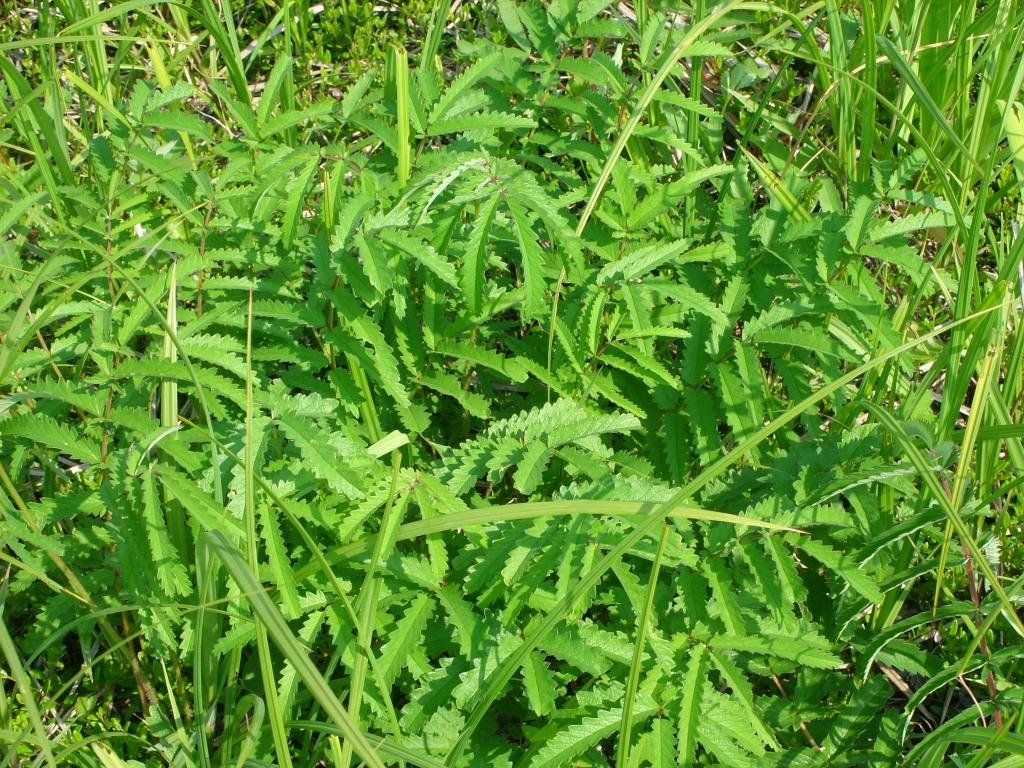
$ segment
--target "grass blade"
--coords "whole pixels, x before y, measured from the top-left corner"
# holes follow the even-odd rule
[[[285,657],[294,667],[309,691],[332,720],[346,740],[352,744],[355,752],[369,768],[384,768],[385,764],[370,741],[356,726],[327,682],[317,669],[306,651],[292,633],[281,615],[238,551],[220,531],[207,531],[201,539],[216,554],[240,588],[258,618],[266,628],[269,636]]]

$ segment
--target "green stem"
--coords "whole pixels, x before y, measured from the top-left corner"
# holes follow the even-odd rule
[[[646,634],[657,586],[662,559],[668,536],[669,526],[666,521],[663,526],[649,580],[645,601],[638,619],[637,633],[624,700],[618,748],[617,764],[618,768],[626,768],[629,764],[630,743],[633,720],[633,713],[646,641]]]
[[[360,652],[356,659],[351,679],[348,708],[348,712],[354,724],[358,727],[364,690],[369,664],[369,656],[363,649],[370,649],[375,628],[374,619],[380,592],[381,581],[376,574],[377,566],[393,545],[394,533],[397,529],[401,516],[401,506],[396,515],[395,504],[400,476],[401,452],[393,452],[391,484],[374,550],[356,604],[359,614],[359,641],[358,645]],[[347,739],[343,746],[340,768],[349,768],[354,745]]]
[[[246,343],[246,404],[245,427],[245,492],[244,515],[246,530],[246,550],[248,565],[257,578],[259,573],[258,538],[255,514],[253,420],[252,341],[253,293],[251,287],[248,296]],[[285,726],[277,694],[276,677],[270,652],[268,632],[265,624],[259,616],[255,616],[255,629],[260,671],[267,715],[270,722],[275,751],[280,768],[291,768],[292,765]]]

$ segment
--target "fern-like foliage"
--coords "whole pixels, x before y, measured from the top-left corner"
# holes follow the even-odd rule
[[[369,764],[484,766],[850,765],[942,762],[948,733],[982,715],[1004,725],[991,749],[1018,751],[1009,718],[1020,710],[1020,653],[982,617],[1008,618],[1020,597],[1011,560],[992,534],[975,553],[943,531],[948,521],[1016,523],[993,478],[1024,469],[1019,422],[1021,337],[1003,313],[958,326],[960,375],[937,348],[898,349],[948,302],[965,318],[975,293],[996,307],[1017,251],[984,243],[948,195],[923,191],[933,152],[907,151],[916,127],[877,141],[891,157],[847,156],[846,135],[801,143],[788,113],[770,114],[798,90],[786,67],[745,54],[748,36],[804,63],[818,28],[796,42],[769,26],[770,8],[707,11],[699,41],[678,49],[701,20],[600,0],[477,3],[495,28],[416,58],[396,47],[385,70],[360,76],[338,100],[294,99],[294,84],[316,71],[285,55],[257,64],[277,19],[237,58],[237,24],[227,5],[203,1],[164,9],[112,4],[75,23],[73,3],[37,20],[45,43],[0,63],[4,158],[0,191],[0,535],[9,576],[0,593],[18,653],[3,652],[19,690],[0,710],[10,763],[36,761],[18,660],[72,763],[119,765],[111,751],[84,758],[102,728],[119,732],[128,759],[179,766]],[[910,49],[935,50],[915,21],[832,42],[806,93],[865,113],[928,91],[877,77],[876,38],[912,29]],[[904,453],[862,414],[862,398],[899,403]],[[835,71],[848,54],[875,78],[855,100]],[[804,407],[809,394],[880,354],[887,362]],[[951,666],[936,662],[933,640],[945,632],[958,649],[979,647]],[[636,530],[670,499],[683,504],[645,538]],[[307,40],[309,19],[286,19],[287,50]],[[125,61],[138,43],[154,63],[152,82]],[[995,470],[973,478],[965,454],[977,444]],[[984,257],[960,284],[950,272],[969,250]],[[945,492],[934,499],[918,490],[922,461]],[[1012,185],[992,174],[981,187],[1008,197]],[[949,259],[934,253],[934,232],[949,233]],[[964,590],[972,602],[934,603],[946,590]],[[833,36],[851,25],[826,3]],[[116,22],[119,32],[100,46],[96,31]],[[1009,362],[979,367],[1006,344]],[[161,34],[135,34],[131,13]],[[929,136],[947,134],[927,107]],[[89,76],[57,72],[81,60]],[[175,84],[177,68],[204,64]],[[738,525],[700,510],[743,516]],[[950,143],[936,159],[964,154]]]

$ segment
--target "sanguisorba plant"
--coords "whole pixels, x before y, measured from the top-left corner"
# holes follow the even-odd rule
[[[448,3],[438,3],[416,49],[396,48],[338,99],[316,100],[318,63],[295,55],[297,34],[315,19],[304,2],[287,2],[263,29],[228,2],[94,4],[61,0],[5,22],[29,32],[2,44],[0,222],[0,528],[2,532],[0,737],[4,765],[342,766],[806,766],[1023,764],[1018,483],[1022,475],[1020,246],[1012,227],[1020,208],[1024,18],[1013,2],[805,4],[497,0],[484,28],[451,34]]]

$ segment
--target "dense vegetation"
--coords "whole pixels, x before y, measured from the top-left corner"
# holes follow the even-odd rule
[[[1024,11],[1012,0],[727,3],[572,0],[386,4],[282,2],[61,0],[4,7],[0,63],[0,766],[575,766],[1024,766],[1024,540],[1019,502],[1024,475],[1024,349],[1020,221],[1024,175]]]

